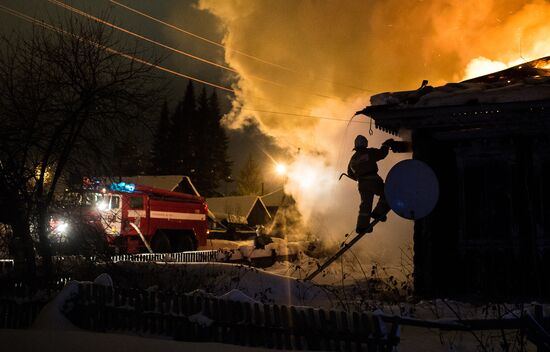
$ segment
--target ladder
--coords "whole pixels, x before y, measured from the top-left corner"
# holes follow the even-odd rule
[[[305,280],[311,280],[314,278],[342,255],[364,236],[368,232],[361,234],[357,234],[352,240],[347,243],[344,243],[340,249],[331,257],[327,261],[321,265],[313,272],[306,277]],[[374,219],[369,225],[365,231],[370,231],[379,221],[378,219]]]

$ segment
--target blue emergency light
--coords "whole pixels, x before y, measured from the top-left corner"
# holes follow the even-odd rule
[[[126,192],[130,192],[130,193],[135,191],[135,184],[128,183],[122,182],[118,182],[120,183],[113,183],[110,185],[110,189],[113,191]]]

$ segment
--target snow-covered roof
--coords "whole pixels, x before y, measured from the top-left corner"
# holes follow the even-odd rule
[[[478,104],[503,103],[537,101],[550,99],[550,56],[548,56],[501,71],[457,83],[451,83],[435,88],[424,82],[418,90],[381,93],[371,97],[371,107],[367,107],[364,111],[367,114],[380,108],[389,107],[400,109],[446,106],[456,106]]]
[[[177,192],[181,192],[191,194],[193,194],[197,196],[201,196],[200,194],[192,182],[189,176],[180,176],[180,182],[170,190]]]
[[[231,222],[241,223],[243,219],[247,219],[254,208],[257,205],[264,209],[267,214],[269,213],[265,205],[260,197],[253,195],[248,196],[213,197],[205,199],[209,209],[209,210],[213,212],[217,219],[226,219]]]
[[[122,177],[122,181],[129,183],[134,183],[139,185],[151,187],[171,191],[181,182],[184,176],[180,175],[153,176],[139,175],[137,176],[128,176]]]
[[[261,196],[261,201],[262,200],[266,207],[277,207],[286,206],[292,204],[293,200],[291,196],[284,193],[284,189],[281,188],[276,190],[265,195]]]
[[[419,89],[412,91],[390,92],[371,96],[371,105],[357,113],[372,117],[376,128],[392,134],[399,135],[400,131],[421,129],[435,131],[461,131],[467,129],[476,129],[480,131],[488,128],[506,130],[517,128],[528,129],[535,131],[547,130],[550,125],[550,57],[549,56],[494,73],[457,83],[451,83],[438,87],[429,86],[427,81],[423,81]]]

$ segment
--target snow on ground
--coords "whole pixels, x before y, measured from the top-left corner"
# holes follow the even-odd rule
[[[43,330],[63,330],[65,331],[78,330],[63,314],[61,311],[65,303],[72,295],[76,295],[78,291],[78,282],[72,281],[65,285],[64,289],[51,301],[42,309],[31,327],[34,329]]]
[[[230,251],[229,256],[225,259],[234,260],[240,260],[246,258],[271,257],[274,254],[278,256],[294,255],[303,251],[303,244],[298,242],[288,242],[282,238],[271,237],[272,243],[267,244],[264,248],[254,248],[254,240],[238,241],[234,241],[218,239],[208,239],[206,246],[199,247],[199,250],[205,250],[220,249]]]
[[[32,328],[25,330],[0,330],[0,345],[7,350],[26,351],[34,351],[38,349],[43,352],[53,351],[60,352],[77,350],[81,352],[94,351],[110,352],[141,351],[241,351],[262,351],[266,349],[211,343],[196,343],[175,341],[154,337],[148,337],[107,333],[97,333],[81,330],[71,324],[61,313],[61,308],[69,297],[75,292],[76,282],[72,281],[68,283],[63,291],[43,309]],[[187,276],[193,272],[209,275],[216,272],[215,281],[239,276],[238,286],[223,292],[221,284],[217,296],[221,298],[242,301],[255,301],[252,297],[268,292],[268,296],[260,295],[263,300],[267,298],[275,303],[290,304],[317,305],[321,302],[327,304],[326,299],[321,298],[326,292],[313,284],[303,282],[294,278],[238,265],[228,264],[197,263],[192,264],[146,263],[121,263],[125,265],[136,266],[144,276],[162,273],[173,278],[174,270],[185,270]],[[488,350],[500,350],[499,345],[502,341],[501,332],[478,332],[476,336],[470,333],[456,332],[440,332],[439,330],[402,326],[399,351],[473,351],[478,349],[478,339],[482,340],[485,344],[497,348]],[[456,313],[462,318],[491,318],[498,314],[511,317],[520,312],[521,305],[510,305],[503,307],[504,311],[499,312],[489,307],[478,307],[465,303],[443,300],[419,302],[406,314],[410,316],[420,318],[442,320],[457,318]],[[110,275],[102,274],[93,282],[109,285],[113,282],[118,283]],[[210,324],[210,319],[198,313],[192,319],[206,325]],[[211,291],[202,290],[195,293],[213,295]],[[273,270],[282,270],[284,264],[278,264]],[[508,341],[513,341],[515,334],[507,335]],[[534,346],[528,345],[526,351],[535,351]],[[401,311],[398,306],[395,311]]]
[[[293,305],[304,305],[322,307],[330,306],[330,298],[326,290],[310,282],[305,282],[292,277],[286,276],[247,266],[224,263],[173,263],[169,262],[149,263],[133,263],[123,262],[117,264],[112,274],[113,280],[130,287],[135,287],[139,284],[143,288],[151,287],[162,290],[169,287],[181,292],[189,292],[197,290],[202,290],[217,296],[223,295],[233,290],[237,290],[252,299],[266,303]],[[133,273],[139,273],[139,282],[124,281],[131,277]]]
[[[76,331],[59,330],[55,331],[35,330],[0,330],[0,345],[3,351],[32,352],[98,352],[185,352],[195,351],[200,352],[211,352],[223,351],[227,352],[240,351],[271,351],[266,349],[214,343],[202,343],[186,342],[126,335],[106,333],[97,333],[80,330]]]
[[[302,246],[298,244],[288,244],[279,238],[262,250],[254,249],[252,241],[230,241],[218,240],[210,241],[210,249],[219,248],[231,249],[243,256],[263,256],[275,249],[278,253],[299,253],[296,262],[279,262],[264,270],[241,265],[222,263],[175,263],[171,262],[143,263],[120,262],[111,267],[110,275],[102,274],[93,281],[105,285],[119,285],[145,288],[149,290],[160,290],[169,287],[177,291],[217,297],[228,300],[320,307],[331,309],[340,309],[344,306],[355,310],[365,304],[352,301],[358,298],[344,292],[363,283],[368,276],[372,277],[371,269],[363,268],[356,260],[336,261],[323,275],[319,275],[313,283],[300,280],[317,268],[318,260],[304,255]],[[77,349],[81,352],[102,350],[102,352],[147,351],[264,351],[265,349],[210,343],[196,343],[175,341],[153,337],[88,332],[81,330],[70,323],[61,312],[64,303],[75,292],[76,282],[68,283],[63,291],[42,310],[31,329],[25,330],[0,330],[0,345],[8,350],[27,351],[73,351]],[[521,313],[522,305],[490,306],[481,307],[465,303],[446,300],[437,300],[415,303],[372,302],[369,307],[385,314],[402,314],[408,317],[435,320],[447,320],[477,318],[515,317]],[[442,332],[436,329],[402,326],[399,351],[469,351],[478,350],[479,340],[498,351],[503,338],[500,331],[479,332],[475,334],[460,332]],[[199,313],[190,318],[206,326],[212,322],[209,318]],[[508,332],[507,341],[514,341],[514,332]],[[526,351],[536,350],[530,343]],[[532,305],[526,305],[527,309],[532,310]]]

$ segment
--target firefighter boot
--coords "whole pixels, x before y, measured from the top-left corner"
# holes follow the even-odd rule
[[[381,222],[385,222],[387,219],[387,214],[390,210],[389,204],[386,202],[385,198],[380,198],[375,208],[372,213],[372,217],[377,220]]]

